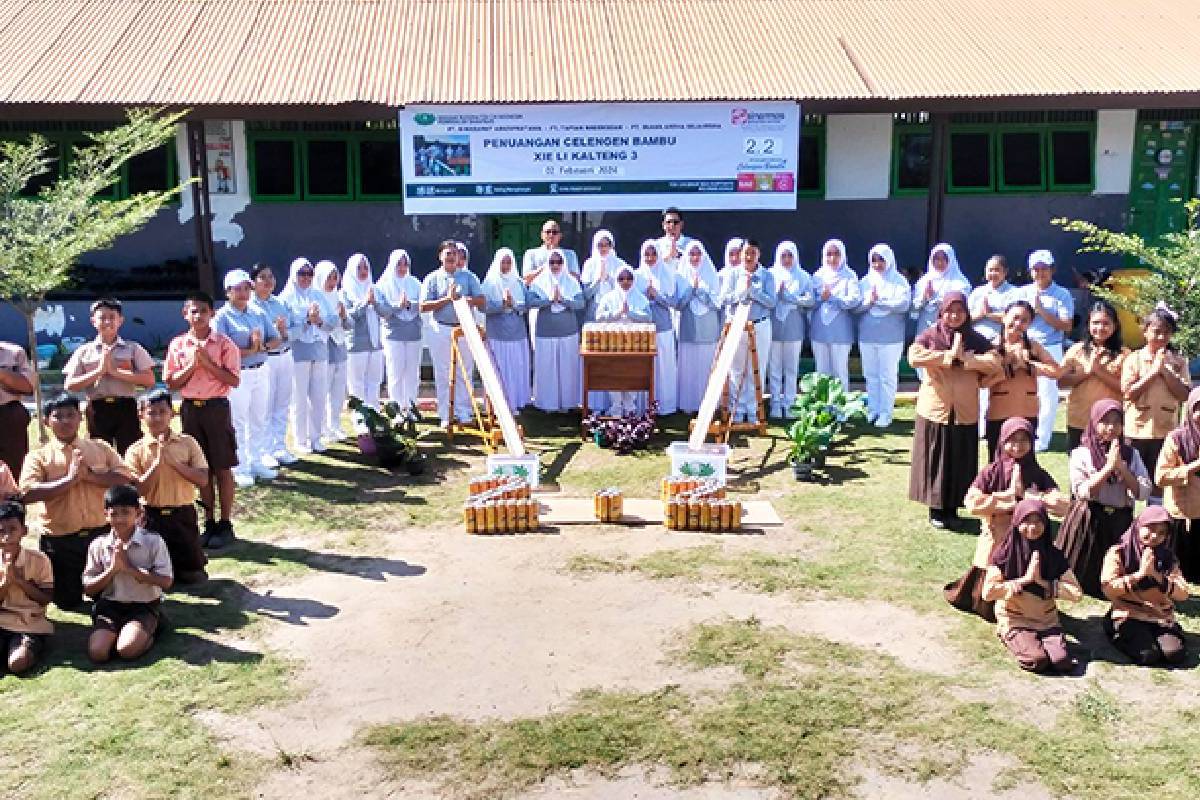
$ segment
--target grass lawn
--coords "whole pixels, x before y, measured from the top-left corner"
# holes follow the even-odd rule
[[[679,537],[678,544],[647,552],[567,551],[557,568],[581,582],[615,572],[685,591],[716,591],[725,586],[785,599],[802,615],[808,602],[830,599],[916,611],[963,665],[955,670],[921,669],[872,647],[843,644],[741,616],[682,626],[662,658],[697,672],[721,670],[734,676],[724,685],[692,691],[671,684],[649,692],[596,687],[550,714],[471,721],[444,715],[371,726],[360,731],[355,743],[373,753],[389,778],[435,780],[449,797],[502,797],[581,767],[612,775],[628,764],[662,769],[682,785],[731,776],[751,766],[755,781],[797,798],[846,796],[855,790],[854,764],[868,763],[912,781],[957,774],[978,753],[999,754],[1009,765],[986,790],[1034,782],[1052,795],[1082,798],[1192,798],[1200,794],[1200,681],[1195,670],[1200,642],[1200,603],[1185,603],[1183,621],[1192,655],[1185,671],[1147,671],[1128,667],[1099,631],[1104,605],[1090,600],[1066,609],[1065,628],[1091,659],[1084,678],[1060,679],[1024,675],[1010,662],[990,627],[945,605],[939,588],[965,570],[974,547],[974,536],[930,529],[923,508],[906,500],[912,409],[903,409],[887,433],[869,430],[832,456],[822,484],[797,484],[785,462],[786,446],[777,427],[770,437],[736,440],[731,491],[772,501],[799,544],[784,551],[749,537]],[[265,587],[301,580],[317,571],[359,574],[395,540],[431,528],[454,536],[465,487],[459,478],[481,470],[484,453],[476,444],[447,449],[441,433],[424,428],[421,443],[431,462],[427,475],[411,479],[371,467],[348,443],[300,463],[272,485],[239,496],[239,542],[209,564],[214,579],[198,593],[173,595],[167,607],[176,628],[143,665],[92,669],[83,656],[84,616],[54,614],[59,631],[45,667],[32,677],[0,679],[0,793],[5,796],[130,797],[246,796],[279,759],[249,754],[215,738],[197,718],[206,710],[238,715],[304,695],[288,654],[257,646],[262,626],[275,625]],[[655,496],[668,466],[664,446],[687,435],[683,416],[667,420],[651,450],[620,458],[578,438],[577,419],[534,414],[524,417],[530,450],[540,454],[544,480],[574,494],[616,484],[634,496]],[[1041,457],[1044,467],[1065,483],[1067,458],[1060,452]]]

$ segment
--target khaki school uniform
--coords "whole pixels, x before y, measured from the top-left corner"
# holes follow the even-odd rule
[[[1001,369],[984,377],[981,385],[989,390],[989,397],[987,415],[988,420],[1005,420],[1015,417],[1037,419],[1039,410],[1038,376],[1025,369],[1016,369],[1010,377],[1004,368],[1012,366],[1012,359],[1007,354],[999,356],[1001,363]],[[1039,342],[1031,341],[1031,353],[1035,361],[1048,365],[1056,365],[1055,359]]]
[[[908,360],[912,366],[926,369],[926,379],[920,383],[916,406],[917,414],[930,421],[941,424],[949,424],[953,414],[953,422],[958,425],[977,424],[979,414],[979,391],[983,377],[1000,370],[1000,357],[995,351],[984,354],[964,353],[961,366],[954,365],[949,351],[931,350],[914,341],[908,349]]]
[[[1176,624],[1175,603],[1187,600],[1190,594],[1190,590],[1177,564],[1166,577],[1166,590],[1157,585],[1147,588],[1137,588],[1132,578],[1125,575],[1122,566],[1119,546],[1113,546],[1106,554],[1103,565],[1101,579],[1106,594],[1112,602],[1111,617],[1115,624],[1130,618],[1170,628]]]
[[[8,632],[36,635],[46,635],[53,632],[53,626],[46,616],[46,607],[28,597],[22,589],[11,583],[0,599],[0,629]],[[19,570],[26,581],[46,590],[53,589],[54,579],[50,559],[44,554],[23,546],[12,564]]]
[[[1161,440],[1178,425],[1179,412],[1182,402],[1170,390],[1164,378],[1160,377],[1153,379],[1137,399],[1126,403],[1124,435],[1130,439],[1151,440]],[[1143,376],[1151,371],[1154,359],[1146,348],[1142,348],[1126,357],[1122,371],[1122,386],[1125,391]],[[1190,386],[1190,379],[1186,362],[1179,354],[1168,352],[1166,359],[1167,367],[1182,379],[1183,383]]]
[[[1024,629],[1036,631],[1046,631],[1060,627],[1056,598],[1074,602],[1082,598],[1082,590],[1073,572],[1068,569],[1058,580],[1051,583],[1051,590],[1048,597],[1040,597],[1027,590],[1014,594],[1006,587],[1002,571],[993,565],[988,568],[984,586],[984,597],[996,596],[995,607],[998,633],[1002,636],[1013,629]]]
[[[1112,399],[1122,403],[1124,398],[1119,390],[1113,389],[1096,377],[1090,376],[1071,388],[1066,408],[1066,423],[1068,427],[1082,430],[1087,427],[1092,406],[1101,399]],[[1114,357],[1102,348],[1093,347],[1091,356],[1086,355],[1084,343],[1077,343],[1070,348],[1064,356],[1062,364],[1062,376],[1085,373],[1092,361],[1099,359],[1102,367],[1106,372],[1119,379],[1126,359],[1130,353],[1129,348],[1122,348],[1120,353]]]
[[[1173,436],[1167,436],[1163,446],[1155,472],[1155,482],[1164,489],[1164,505],[1172,518],[1190,520],[1200,519],[1200,477],[1187,466],[1183,460]]]
[[[197,487],[168,464],[162,464],[146,485],[143,495],[146,506],[145,528],[160,535],[168,547],[175,574],[185,577],[189,573],[202,569],[208,561],[200,543],[199,524],[195,504]],[[140,475],[145,474],[158,455],[160,448],[165,447],[177,461],[193,468],[208,471],[208,462],[199,444],[192,436],[172,432],[165,445],[152,436],[145,436],[132,446],[126,456],[130,467]]]

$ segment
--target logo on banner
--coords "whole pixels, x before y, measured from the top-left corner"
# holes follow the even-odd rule
[[[736,126],[745,124],[749,119],[749,111],[744,108],[735,108],[731,110],[730,118],[731,124]]]
[[[434,124],[436,121],[436,116],[431,113],[419,113],[413,116],[414,122],[419,125],[426,126]]]

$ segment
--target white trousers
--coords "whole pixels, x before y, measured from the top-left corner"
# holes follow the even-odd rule
[[[900,360],[904,347],[903,342],[885,343],[860,343],[859,347],[867,390],[868,413],[870,418],[886,421],[892,421],[898,384],[898,372]]]
[[[402,411],[407,411],[411,405],[417,401],[422,345],[422,341],[405,341],[385,340],[384,345],[384,353],[389,401],[396,403]]]
[[[312,448],[315,445],[320,445],[320,439],[327,411],[328,382],[327,377],[328,362],[324,360],[318,361],[294,361],[293,437],[297,446]]]
[[[795,401],[797,392],[799,365],[803,343],[802,341],[772,342],[770,347],[769,362],[769,390],[771,398],[770,402],[772,409],[787,412],[791,409]]]
[[[348,353],[348,383],[350,395],[358,398],[372,408],[379,409],[380,388],[383,379],[384,361],[383,349],[374,351]]]
[[[451,353],[451,339],[453,327],[441,325],[427,329],[427,334],[434,374],[438,411],[440,423],[444,426],[449,423],[449,384]],[[473,383],[473,358],[468,348],[464,346],[459,349],[466,368],[466,374],[472,379],[464,380],[461,368],[455,376],[456,382],[454,404],[457,421],[470,423],[473,419],[470,394]]]
[[[609,403],[607,413],[612,416],[623,416],[629,413],[638,413],[640,405],[644,405],[644,393],[634,392],[625,392],[609,391],[607,395]],[[588,393],[592,395],[601,393]]]
[[[676,338],[673,329],[656,333],[655,380],[655,397],[660,415],[668,415],[676,413],[678,409],[677,365]]]
[[[511,412],[515,414],[529,404],[531,395],[530,362],[530,346],[526,339],[518,340],[489,340],[488,344],[502,385],[506,401]]]
[[[849,389],[849,378],[848,365],[849,355],[852,345],[848,344],[836,344],[812,342],[816,372],[836,377],[841,381],[844,388]]]
[[[243,368],[239,374],[239,385],[231,389],[229,394],[230,412],[236,440],[238,462],[237,471],[249,475],[253,465],[260,464],[263,455],[269,453],[270,431],[268,424],[269,402],[269,367],[264,364],[255,368]]]
[[[348,386],[348,360],[337,363],[328,363],[327,379],[329,384],[327,396],[327,408],[324,420],[324,433],[329,439],[338,440],[344,437],[341,422],[341,416],[345,406]]]
[[[535,406],[543,411],[552,412],[571,410],[581,405],[582,387],[578,332],[564,337],[539,338],[534,355]]]
[[[754,377],[750,369],[750,353],[748,343],[748,336],[744,336],[735,354],[729,376],[730,404],[736,413],[757,419],[757,402]],[[765,387],[770,351],[772,326],[769,317],[754,324],[759,370],[759,382]]]
[[[273,453],[286,450],[287,444],[286,438],[289,412],[293,395],[294,367],[292,353],[289,351],[281,354],[269,356],[267,364],[269,390],[268,411],[269,443],[266,452]]]
[[[1036,450],[1043,451],[1049,448],[1053,433],[1054,423],[1058,408],[1059,394],[1058,381],[1052,378],[1038,377],[1037,384],[1039,406]],[[1047,345],[1046,349],[1056,362],[1061,363],[1064,353],[1063,346],[1059,345]]]
[[[679,410],[689,413],[698,412],[716,357],[716,342],[700,343],[680,342],[678,353],[678,381],[677,398]]]

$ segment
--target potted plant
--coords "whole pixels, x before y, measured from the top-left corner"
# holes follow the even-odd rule
[[[417,448],[415,424],[407,415],[403,414],[396,402],[385,403],[379,411],[366,405],[361,399],[351,396],[348,401],[349,408],[356,414],[356,427],[358,443],[362,454],[375,457],[380,465],[387,468],[403,465],[411,475],[421,474],[425,468],[425,457]]]
[[[614,418],[603,417],[598,414],[591,414],[583,422],[583,427],[586,434],[591,436],[598,447],[614,449],[618,454],[627,454],[647,446],[655,429],[657,405],[653,404],[645,412],[628,414],[622,417]]]
[[[825,454],[836,432],[836,423],[827,413],[814,410],[805,410],[788,430],[788,437],[791,443],[787,459],[792,465],[796,480],[812,481],[814,469],[824,464]]]

